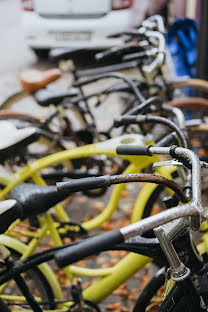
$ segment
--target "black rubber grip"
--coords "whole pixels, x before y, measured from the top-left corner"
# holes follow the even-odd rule
[[[119,127],[125,125],[130,125],[136,123],[136,119],[137,117],[135,116],[128,115],[124,116],[121,116],[114,119],[114,127],[118,128]]]
[[[56,253],[55,258],[56,263],[59,267],[63,267],[72,264],[92,255],[109,249],[114,245],[119,244],[124,242],[124,237],[120,231],[120,229],[117,229],[112,231],[84,240],[86,241],[82,241],[75,246],[71,246]]]
[[[116,150],[117,154],[122,155],[143,155],[152,156],[152,155],[149,150],[149,148],[152,146],[142,146],[126,145],[121,145],[116,148]]]
[[[80,179],[76,179],[68,182],[60,182],[56,183],[57,188],[58,192],[66,194],[73,192],[77,192],[87,190],[91,190],[106,187],[110,186],[111,184],[109,175],[105,175],[107,176],[95,177],[89,177]]]

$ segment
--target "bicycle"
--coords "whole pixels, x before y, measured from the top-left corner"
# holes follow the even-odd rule
[[[175,207],[127,226],[126,227],[93,237],[81,242],[62,247],[60,251],[54,250],[46,251],[42,254],[36,255],[24,260],[8,272],[0,273],[0,283],[4,282],[18,274],[44,261],[49,260],[55,257],[56,261],[60,267],[76,262],[86,257],[102,251],[108,250],[110,245],[110,250],[126,250],[147,255],[159,260],[161,265],[171,265],[171,278],[180,286],[174,286],[167,296],[164,302],[163,307],[176,295],[182,298],[188,295],[178,291],[185,285],[189,290],[194,299],[192,310],[185,311],[201,311],[200,308],[196,310],[199,305],[199,298],[194,285],[189,279],[190,270],[186,267],[192,265],[197,271],[201,284],[203,279],[207,279],[203,262],[198,258],[193,250],[193,246],[190,242],[189,232],[186,228],[190,227],[196,231],[199,227],[199,217],[207,218],[205,212],[202,208],[200,202],[200,166],[205,164],[199,162],[195,154],[189,150],[182,148],[175,147],[168,148],[154,147],[150,146],[146,148],[143,147],[133,146],[138,155],[169,155],[174,158],[178,159],[187,165],[187,160],[191,162],[192,166],[192,187],[193,195],[191,203]],[[58,189],[66,195],[74,191],[79,191],[86,187],[86,180],[82,180],[72,183],[62,183],[58,185]],[[105,183],[108,187],[112,183],[122,183],[128,181],[138,181],[138,175],[127,176],[122,175],[113,177],[100,177],[100,182]],[[146,231],[173,220],[178,219],[167,226],[165,225],[154,230],[159,240],[145,239],[138,236]],[[132,154],[132,148],[129,146],[122,146],[117,148],[118,154]],[[188,252],[189,257],[184,257],[186,260],[185,264],[182,263],[177,254],[185,248]],[[88,179],[88,188],[97,188],[98,178],[90,178],[90,187]],[[183,201],[188,202],[188,198],[184,197],[174,182],[169,181],[175,186],[173,190],[179,192],[183,196]],[[172,242],[173,238],[180,234],[184,239],[181,244],[181,239],[174,242],[174,248]],[[81,301],[76,303],[75,307],[80,309],[84,308]],[[204,300],[206,299],[207,291],[203,292],[203,283],[201,289]],[[103,288],[107,286],[105,277],[102,281]],[[180,304],[176,301],[171,311],[175,311],[174,308]],[[184,217],[191,216],[191,220],[186,218],[184,223]],[[84,292],[82,297],[86,298],[86,293]],[[156,182],[157,178],[155,176],[153,182]],[[144,179],[144,175],[139,175]],[[149,175],[150,180],[153,175]],[[169,282],[168,287],[172,287]],[[95,311],[100,311],[95,307]],[[175,250],[177,245],[177,253]]]
[[[38,121],[42,126],[43,129],[50,124],[57,115],[59,115],[66,125],[65,129],[63,131],[71,136],[77,145],[83,144],[83,135],[83,131],[75,133],[72,128],[71,122],[65,111],[67,107],[64,108],[62,104],[63,99],[72,97],[77,94],[72,90],[62,92],[62,93],[50,92],[50,90],[42,90],[35,97],[37,101],[40,105],[47,106],[52,103],[56,106],[58,106],[54,114],[51,115],[44,123],[39,120]],[[82,99],[76,103],[75,110],[76,118],[81,126],[81,130],[88,131],[88,140],[84,142],[90,144],[99,134],[96,128],[95,120],[91,110],[90,109],[87,100],[84,96],[84,93],[81,86],[79,88]],[[47,83],[56,79],[60,76],[60,72],[53,70],[46,72],[46,79],[43,72],[42,76],[40,73],[34,73],[34,81],[29,77],[28,81],[23,76],[22,81],[23,87],[28,91],[33,92],[48,84]],[[155,29],[162,31],[164,29],[162,21],[159,16],[154,16],[143,22],[141,27],[137,30],[141,37],[149,38],[147,36],[154,36],[156,33]],[[2,103],[1,108],[8,109],[21,97],[27,96],[27,93],[22,92],[10,97]],[[74,72],[74,76],[75,80],[80,77],[92,74],[105,72],[107,70],[103,69],[89,71]],[[151,69],[151,72],[157,69],[152,65],[146,66],[146,70]],[[30,116],[20,116],[21,118],[31,122]],[[144,99],[139,92],[135,93],[140,101]],[[119,68],[114,66],[112,66],[107,69],[111,71]],[[84,103],[84,107],[78,105],[81,100]],[[133,42],[132,45],[138,49],[138,45]],[[61,55],[65,57],[66,52]],[[154,31],[149,31],[149,29],[154,29]],[[74,51],[70,51],[69,53],[74,53]],[[89,136],[92,140],[89,142]],[[142,56],[146,58],[146,54]],[[7,116],[8,119],[8,112],[6,112]],[[60,54],[57,56],[61,58]],[[148,35],[145,35],[146,31]],[[93,131],[95,133],[89,133]],[[128,43],[127,45],[129,50]],[[124,81],[125,77],[123,77]]]
[[[37,183],[37,175],[36,178],[34,172],[41,169],[38,165],[43,164],[47,167],[51,162],[55,160],[55,155],[48,157],[42,161],[36,162],[36,167],[34,163],[30,166],[20,172],[16,176],[16,181],[11,182],[1,194],[2,195],[7,193],[14,185],[20,182],[22,177],[22,173],[24,173],[24,179],[26,179],[31,175]],[[89,224],[88,229],[99,226],[101,221],[105,221],[106,217],[110,216],[115,208],[112,203],[118,202],[119,195],[123,188],[123,186],[119,186],[115,191],[113,201],[109,205],[107,211],[102,215],[98,216],[96,222],[92,220],[86,223],[85,227],[87,230],[87,224]],[[120,144],[122,140],[116,139],[112,139],[112,142],[110,146],[110,141],[105,143],[99,143],[98,146],[91,146],[91,148],[88,152],[89,147],[82,147],[78,149],[79,153],[84,157],[84,151],[90,153],[95,153],[95,149],[99,153],[104,153],[103,147],[108,146],[109,150],[107,151],[108,155],[115,155],[115,151],[110,148],[115,148],[115,143]],[[37,245],[39,241],[37,238],[31,241],[27,248],[22,248],[24,246],[14,240],[7,239],[3,236],[1,238],[3,243],[17,250],[18,248],[18,252],[25,250],[24,255],[31,253]],[[57,234],[56,225],[51,223],[49,215],[45,218],[47,219],[48,228],[51,229],[51,233],[54,233],[54,238]],[[155,188],[153,185],[148,192],[143,191],[143,195],[140,195],[144,202],[150,200],[149,196]],[[77,151],[72,152],[71,150],[66,152],[58,153],[62,156],[69,157],[71,152],[71,157],[77,157]],[[135,138],[140,136],[128,135],[123,137],[124,142],[128,141],[132,141],[133,137],[136,143]],[[112,270],[107,270],[96,272],[95,269],[96,274],[103,276],[111,272],[112,274]],[[86,272],[86,274],[93,276],[95,273],[91,270],[83,270],[82,268],[81,273]],[[133,170],[139,170],[138,163],[137,162],[136,166],[130,166],[129,169]],[[46,227],[41,229],[40,237],[43,236],[47,229]],[[135,216],[139,218],[140,213],[135,211]],[[55,244],[60,244],[60,240],[56,239]],[[62,219],[63,217],[63,212],[64,211],[59,211],[59,217],[62,213]],[[74,269],[75,273],[76,272],[80,271],[75,268]],[[56,160],[60,162],[60,157]],[[48,208],[44,204],[44,209]],[[135,263],[136,267],[138,267],[138,263]],[[100,145],[100,151],[97,149]],[[132,265],[131,269],[135,270]],[[39,178],[38,182],[42,181]],[[37,234],[34,235],[37,236]]]
[[[34,163],[23,170],[16,175],[16,181],[13,181],[1,194],[2,196],[7,194],[14,186],[22,181],[21,179],[28,179],[31,175],[36,182],[43,183],[43,181],[33,174],[37,171],[41,169],[40,165],[48,166],[52,164],[52,161],[55,161],[55,155],[52,156],[38,162]],[[90,230],[101,225],[101,224],[111,216],[119,199],[119,195],[123,188],[119,186],[112,197],[112,202],[110,202],[106,210],[94,220],[92,220],[84,224],[85,229]],[[72,157],[79,157],[79,155],[86,156],[83,152],[94,153],[100,145],[100,149],[99,153],[104,153],[103,148],[105,145],[109,148],[115,148],[115,143],[120,144],[123,139],[113,139],[110,147],[110,141],[105,143],[101,143],[97,146],[93,145],[88,147],[82,147],[73,153],[68,151],[68,152],[61,153],[57,156],[61,155],[67,157],[71,156]],[[148,205],[153,202],[158,191],[154,186],[142,189],[140,197],[143,201],[145,206],[145,202]],[[50,218],[46,216],[46,222],[47,226],[42,228],[40,232],[40,237],[43,237],[48,228],[52,234],[55,244],[59,244],[61,243],[60,239],[57,239],[57,230],[54,223],[53,226]],[[32,253],[35,248],[40,241],[36,239],[31,241],[28,247],[27,251],[27,255]],[[56,206],[57,215],[65,222],[69,222],[69,220],[64,213],[63,210],[58,210]],[[132,219],[141,217],[143,215],[136,208],[133,214]],[[133,137],[135,141],[135,135],[131,135],[124,137],[123,142],[127,141],[132,142]],[[130,167],[133,172],[140,169],[137,163],[136,167]],[[111,150],[107,152],[107,155],[116,155]],[[10,242],[11,246],[16,246],[15,241]],[[82,228],[77,224],[75,225],[79,227],[81,233]],[[60,161],[62,158],[56,158],[56,161]],[[88,274],[93,274],[93,272],[89,270]],[[151,101],[146,103],[150,106]],[[28,190],[26,185],[24,191]],[[38,188],[37,190],[38,194],[40,191]],[[19,193],[22,193],[21,188]],[[33,233],[28,233],[33,236]],[[20,247],[18,251],[22,250]],[[89,147],[92,148],[88,151]],[[149,211],[147,208],[145,211]],[[47,206],[44,207],[46,210]],[[106,274],[105,272],[103,273],[100,274]],[[33,170],[28,170],[31,168]],[[22,175],[24,172],[24,177]],[[136,206],[138,205],[138,200]],[[79,154],[76,153],[79,151]]]
[[[87,186],[87,188],[93,188],[96,183],[96,186],[99,180],[102,184],[107,182],[108,186],[110,179],[113,184],[119,182],[121,183],[131,181],[133,177],[135,181],[146,181],[154,183],[157,182],[165,186],[167,186],[174,190],[177,197],[183,201],[187,201],[187,200],[179,186],[175,183],[170,180],[159,177],[155,175],[136,174],[134,175],[123,175],[119,177],[115,176],[107,179],[105,177],[101,177],[96,180],[93,177],[92,180],[93,184]],[[11,262],[5,262],[6,268],[10,264],[9,268],[6,272],[0,273],[0,275],[2,278],[0,282],[1,284],[9,280],[11,277],[14,278],[16,277],[15,282],[16,280],[18,285],[22,290],[21,282],[19,285],[17,277],[20,276],[18,275],[28,269],[31,269],[31,265],[33,266],[41,263],[44,261],[52,259],[54,257],[54,253],[59,249],[65,249],[67,246],[62,246],[58,248],[53,248],[52,250],[46,251],[38,255],[38,254],[28,258],[29,259],[24,259],[22,265],[19,261],[18,267],[13,266]],[[36,212],[33,210],[28,210],[28,207],[23,205],[18,211],[12,211],[11,215],[13,219],[21,216],[23,218],[29,214],[33,214]],[[82,188],[86,187],[86,180],[82,180],[77,183],[75,181],[73,191],[79,190],[80,186],[76,189],[79,183]],[[7,217],[7,221],[5,225],[6,226],[10,225],[11,219]],[[8,300],[9,296],[2,295],[2,298]],[[4,260],[7,260],[9,257],[7,252]],[[24,286],[23,288],[23,294],[28,298],[27,294],[25,295],[26,291],[24,293]],[[10,300],[14,300],[14,296],[11,296]],[[125,249],[129,251],[128,247]],[[72,183],[70,187],[73,187]],[[39,310],[33,310],[36,311],[41,311]],[[31,194],[32,199],[33,194]],[[31,303],[31,300],[28,302]]]
[[[192,164],[192,200],[190,204],[175,207],[118,230],[119,229],[91,238],[76,245],[58,252],[55,257],[58,264],[61,267],[75,262],[92,254],[106,250],[111,246],[111,249],[122,248],[123,243],[132,243],[130,238],[136,236],[133,241],[136,246],[140,246],[139,238],[141,234],[150,229],[155,227],[155,233],[166,259],[166,265],[171,267],[170,274],[172,280],[176,283],[175,286],[165,283],[169,289],[159,311],[178,311],[179,307],[185,309],[185,311],[203,311],[207,303],[207,292],[206,285],[208,281],[205,267],[202,259],[199,259],[193,248],[193,243],[190,243],[190,236],[188,228],[190,227],[195,231],[199,229],[200,221],[201,216],[202,220],[207,219],[206,211],[202,208],[200,198],[200,164],[195,154],[189,150],[183,149],[177,147],[165,148],[159,148],[150,146],[145,148],[134,146],[123,146],[116,149],[119,154],[132,154],[133,147],[136,155],[149,155],[149,156],[161,154],[168,155],[181,161],[187,165],[187,161]],[[142,300],[138,299],[134,312],[139,311],[145,311],[152,297],[156,292],[164,283],[164,269],[147,287],[142,295]],[[73,185],[70,189],[70,183],[61,183],[58,187],[63,193],[73,191]],[[194,277],[196,273],[197,275],[199,286],[190,279],[190,276]],[[155,244],[155,252],[160,253],[155,241],[150,243]],[[180,251],[183,251],[183,260],[185,264],[179,258]],[[77,182],[76,187],[82,189],[82,184]],[[141,248],[145,249],[145,245],[149,244],[145,241]],[[200,300],[204,305],[203,310],[200,306]],[[161,255],[160,261],[164,264],[164,260]],[[158,278],[157,285],[154,284],[156,278]],[[182,291],[185,286],[187,291]],[[191,299],[192,305],[188,304]],[[182,236],[185,241],[181,241]],[[149,253],[154,252],[149,249]],[[147,289],[151,294],[147,294]],[[96,184],[94,180],[94,188]],[[184,251],[186,256],[184,258]],[[192,217],[187,219],[188,216]],[[152,292],[153,288],[155,292]]]

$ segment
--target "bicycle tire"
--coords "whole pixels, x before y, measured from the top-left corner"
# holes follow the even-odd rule
[[[187,288],[185,291],[183,287],[183,286],[180,285],[181,282],[173,286],[173,287],[164,300],[159,309],[158,312],[178,312],[182,311],[185,312],[201,312],[205,311],[200,307],[200,299],[195,298],[195,296],[191,296],[186,294]]]
[[[15,112],[10,111],[1,109],[3,110],[0,110],[0,120],[19,120],[24,122],[28,122],[28,123],[33,125],[36,126],[41,127],[42,123],[43,122],[39,119],[31,116],[27,114]]]
[[[11,312],[11,311],[5,301],[4,301],[0,299],[0,311],[3,312]]]
[[[23,99],[24,98],[28,96],[31,96],[31,94],[22,90],[20,91],[19,91],[6,98],[0,105],[0,109],[10,109],[13,104],[18,101]]]
[[[47,279],[38,268],[39,267],[34,267],[27,271],[27,272],[29,279],[30,284],[29,285],[26,279],[26,281],[28,286],[33,293],[34,293],[37,297],[37,292],[41,298],[46,304],[44,304],[44,309],[48,309],[52,310],[57,308],[56,307],[55,298],[52,290],[47,280]],[[20,259],[21,255],[20,253],[13,249],[9,248],[11,255],[14,260]],[[8,295],[8,292],[12,292],[12,295],[14,295],[14,290],[12,290],[8,287],[7,286],[3,293],[0,294],[0,298],[1,300],[1,295],[5,295],[4,294]],[[22,306],[18,305],[18,306],[23,308],[19,311],[25,311],[25,305],[28,308],[27,304],[22,304]],[[7,303],[9,307],[12,304],[4,300],[5,304],[5,305],[6,307]],[[31,285],[31,282],[33,282],[35,287],[33,290],[33,285]],[[17,286],[14,282],[14,286]]]
[[[208,91],[208,81],[206,80],[194,78],[190,78],[190,79],[179,81],[174,82],[170,84],[170,86],[172,89],[188,87],[192,87],[201,90]]]
[[[157,186],[151,194],[146,204],[142,215],[142,219],[149,217],[151,214],[152,213],[154,204],[156,203],[159,198],[160,200],[160,196],[164,189],[164,187],[160,185],[161,186]],[[150,230],[145,232],[141,235],[147,238],[150,238],[155,237],[154,231],[152,230]]]
[[[176,283],[170,291],[163,302],[162,302],[160,307],[158,308],[158,312],[182,312],[180,311],[187,312],[201,312],[203,311],[198,304],[196,306],[196,302],[192,301],[192,304],[188,299],[182,290],[178,283],[177,285]],[[161,273],[161,274],[154,276],[148,283],[145,287],[142,292],[139,296],[132,312],[145,312],[148,307],[151,303],[152,298],[156,295],[159,289],[164,285],[165,281],[165,273]]]
[[[151,300],[157,292],[162,286],[165,282],[165,275],[163,271],[161,274],[156,274],[147,284],[140,295],[139,296],[132,312],[145,312],[146,309],[150,303]]]

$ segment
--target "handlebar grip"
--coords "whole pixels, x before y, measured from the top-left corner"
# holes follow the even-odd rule
[[[124,242],[124,237],[120,230],[121,229],[116,229],[107,233],[99,235],[96,236],[82,241],[76,245],[68,247],[56,253],[55,258],[56,263],[59,267],[63,267],[74,263],[94,254],[110,249],[109,247],[113,245],[119,244]]]
[[[108,175],[104,176],[98,177],[90,177],[78,179],[73,180],[69,182],[60,182],[56,183],[57,188],[58,192],[66,194],[73,192],[77,192],[87,190],[89,190],[101,188],[111,186],[110,176]]]
[[[137,155],[152,156],[152,155],[149,150],[150,147],[153,147],[151,146],[142,146],[126,145],[121,145],[116,148],[116,150],[117,154],[122,155]]]

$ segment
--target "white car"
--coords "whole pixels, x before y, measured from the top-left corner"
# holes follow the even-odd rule
[[[35,51],[38,56],[42,56],[47,53],[49,49],[61,47],[78,48],[83,47],[87,49],[104,49],[122,43],[121,38],[107,38],[108,35],[127,29],[128,25],[132,22],[132,13],[134,0],[21,0],[23,12],[23,26],[25,38],[28,45]]]

